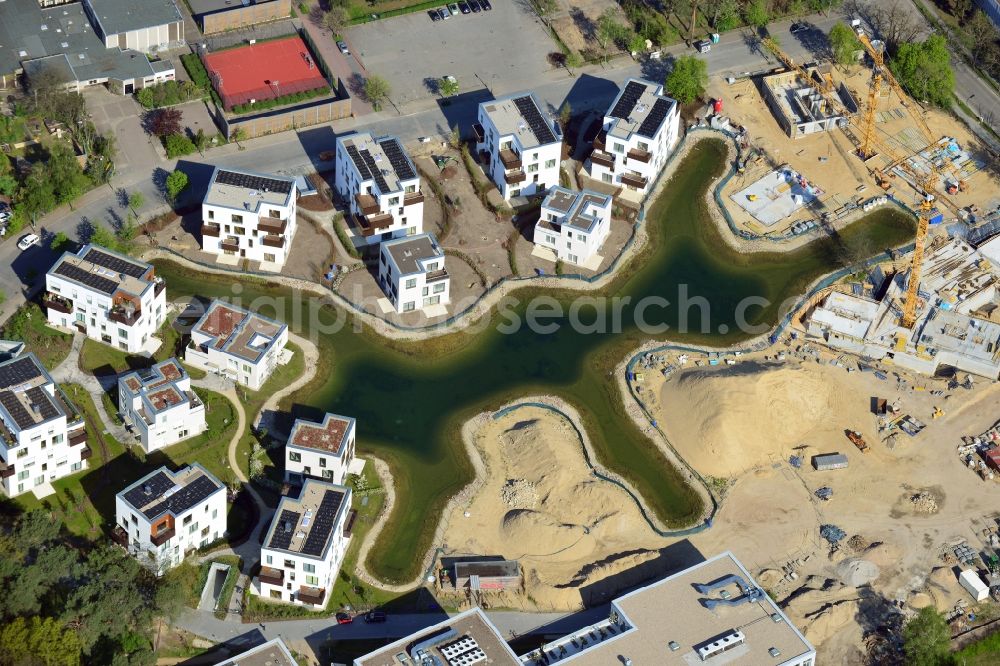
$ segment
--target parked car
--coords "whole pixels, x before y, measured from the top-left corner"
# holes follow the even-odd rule
[[[387,619],[387,614],[383,611],[379,611],[377,610],[368,612],[364,617],[366,623],[384,623]]]
[[[471,9],[467,3],[463,1],[459,3],[459,6],[460,10],[463,14],[467,14],[471,13]]]
[[[710,52],[711,48],[711,43],[707,40],[700,40],[694,43],[694,47],[698,52],[702,53],[706,53]]]
[[[460,9],[458,3],[452,3],[448,5],[448,9],[453,16],[456,16],[460,14]]]
[[[40,239],[38,235],[31,233],[33,234],[28,234],[23,237],[18,241],[17,246],[21,251],[24,251],[35,245],[39,243]]]
[[[481,12],[482,8],[477,0],[467,0],[472,12],[477,13]]]
[[[337,612],[335,617],[337,624],[349,624],[353,623],[353,617],[349,614],[345,612]]]
[[[450,19],[451,15],[450,11],[447,7],[443,7],[437,10],[441,18],[445,20]]]
[[[433,23],[442,20],[436,9],[432,9],[427,12]]]
[[[483,10],[488,11],[492,10],[492,6],[489,0],[479,0]]]
[[[795,34],[809,30],[810,27],[808,23],[804,22],[794,22],[790,28],[790,33]]]
[[[337,42],[337,46],[343,55],[350,55],[350,53],[347,44],[342,40]]]

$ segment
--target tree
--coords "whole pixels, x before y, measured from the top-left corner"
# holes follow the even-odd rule
[[[631,31],[628,31],[626,41],[627,50],[631,53],[638,53],[645,50],[645,44],[646,40],[643,36]]]
[[[51,180],[54,192],[59,203],[68,203],[80,195],[88,188],[89,182],[82,170],[76,157],[68,145],[61,142],[55,144],[50,148],[48,159],[45,165],[46,176]]]
[[[459,87],[457,80],[452,76],[445,76],[438,80],[437,84],[440,94],[445,97],[450,97],[458,93]]]
[[[970,19],[965,23],[964,30],[972,40],[972,52],[978,64],[982,64],[986,60],[991,47],[995,46],[1000,36],[1000,32],[982,10],[977,9]]]
[[[0,194],[9,196],[13,194],[17,187],[17,181],[11,174],[0,175]],[[6,158],[0,155],[0,158],[4,159]]]
[[[964,19],[972,8],[972,0],[948,0],[947,3],[951,14],[960,20]]]
[[[29,619],[18,617],[0,630],[0,662],[11,664],[40,664],[44,666],[76,666],[81,663],[81,645],[74,631],[63,626],[52,617],[42,618],[36,616]]]
[[[829,33],[829,39],[834,61],[841,65],[848,65],[855,62],[855,55],[860,46],[857,36],[849,26],[842,22],[838,22],[831,29]]]
[[[161,138],[171,135],[181,133],[181,127],[182,113],[179,109],[171,108],[151,110],[145,114],[144,123],[147,132]]]
[[[561,107],[560,106],[558,117],[560,126],[564,132],[569,123],[572,116],[572,109],[570,103],[565,100]]]
[[[176,201],[181,192],[189,185],[189,179],[187,174],[178,169],[170,173],[166,179],[166,186],[168,198],[172,201]]]
[[[710,5],[708,18],[711,25],[718,32],[722,32],[739,26],[739,3],[735,0],[717,0]]]
[[[339,35],[347,25],[349,21],[349,17],[347,11],[342,7],[338,6],[334,6],[322,15],[322,26],[335,35]]]
[[[199,128],[196,133],[193,142],[198,151],[202,153],[207,148],[209,143],[209,139],[202,128]]]
[[[753,0],[746,6],[744,15],[746,23],[757,28],[764,28],[770,20],[770,15],[767,0]]]
[[[86,170],[87,174],[95,184],[103,184],[108,182],[115,172],[116,140],[113,134],[99,135],[94,142],[93,153],[90,154]]]
[[[882,36],[885,42],[889,53],[895,53],[902,44],[913,42],[922,31],[920,17],[908,7],[904,7],[897,1],[887,3],[883,2],[870,4],[867,10],[876,33]]]
[[[70,240],[66,233],[60,231],[54,235],[50,243],[50,249],[60,253],[65,251],[70,242]]]
[[[946,663],[949,655],[950,635],[950,630],[943,616],[933,607],[929,606],[921,609],[903,628],[904,649],[907,659],[908,666],[937,666]]]
[[[144,196],[141,191],[134,191],[128,195],[128,206],[135,213],[144,206]]]
[[[954,74],[950,65],[950,55],[946,41],[943,36],[936,34],[929,36],[924,42],[910,42],[901,44],[896,55],[890,62],[890,67],[896,77],[909,94],[919,101],[926,101],[943,108],[950,108],[954,87]]]
[[[615,41],[619,38],[625,28],[618,20],[618,14],[614,8],[609,7],[603,11],[598,20],[598,26],[597,33],[598,39],[601,44],[602,49],[606,50],[610,42]]]
[[[184,156],[195,152],[196,146],[188,137],[178,133],[167,135],[163,140],[163,143],[166,151],[167,157],[171,158]]]
[[[381,110],[382,103],[387,100],[390,94],[390,87],[387,81],[379,75],[371,74],[366,79],[363,86],[363,91],[366,98],[372,105],[375,111]]]
[[[242,126],[238,126],[231,132],[231,140],[235,142],[239,145],[239,142],[246,140],[247,136],[246,130]]]
[[[90,243],[111,249],[117,250],[118,240],[115,234],[106,226],[102,224],[97,224],[92,229],[88,241]]]
[[[708,82],[707,65],[705,61],[692,55],[677,57],[670,73],[666,78],[665,85],[671,96],[683,104],[691,103],[703,95]]]

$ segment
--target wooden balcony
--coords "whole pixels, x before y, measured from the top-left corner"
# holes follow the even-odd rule
[[[220,225],[213,223],[204,223],[201,228],[201,232],[203,237],[220,237],[221,229]]]
[[[9,464],[5,463],[0,463],[0,479],[8,478],[14,475],[15,471],[15,466],[13,463]]]
[[[156,278],[155,282],[154,291],[154,296],[159,296],[161,292],[165,290],[165,280],[160,278]]]
[[[425,280],[426,283],[430,283],[440,281],[448,278],[449,275],[446,269],[441,269],[427,274]]]
[[[176,535],[176,529],[173,527],[162,531],[155,535],[151,536],[151,543],[156,546],[160,546]]]
[[[523,182],[526,180],[526,173],[522,170],[517,170],[512,172],[504,174],[504,179],[507,184],[515,184]]]
[[[47,291],[42,300],[42,305],[47,309],[66,314],[71,314],[73,310],[73,306],[72,302],[65,298]]]
[[[642,175],[626,173],[621,176],[621,182],[625,185],[639,189],[643,189],[647,186],[648,180]]]
[[[271,217],[260,217],[258,221],[258,230],[271,234],[280,234],[284,233],[287,227],[287,220]]]
[[[482,125],[477,122],[472,125],[472,129],[477,143],[483,143],[485,136],[485,131]]]
[[[607,150],[607,145],[606,141],[607,139],[607,134],[605,130],[601,130],[595,137],[593,141],[593,147],[598,150]]]
[[[130,311],[120,306],[114,306],[108,313],[108,319],[125,326],[131,326],[135,324],[141,316],[141,310],[135,309]]]
[[[521,158],[511,149],[502,149],[499,153],[499,158],[505,169],[509,170],[512,169],[520,169],[523,165]]]
[[[284,570],[270,567],[262,566],[259,576],[260,583],[278,586],[284,586]]]
[[[391,213],[381,213],[373,215],[366,215],[363,219],[366,225],[374,229],[382,229],[390,227],[393,223],[394,219]]]
[[[272,235],[262,236],[261,241],[262,245],[269,247],[282,248],[286,245],[286,239],[284,236]]]
[[[425,201],[425,197],[419,190],[416,192],[404,194],[403,205],[408,206],[422,203]]]
[[[87,433],[85,429],[84,429],[72,434],[68,438],[68,442],[71,447],[86,443],[87,439]]]
[[[317,588],[305,586],[301,586],[298,591],[297,597],[301,602],[317,605],[321,605],[324,603],[325,595],[325,590]]]
[[[648,163],[651,158],[651,152],[637,148],[633,148],[627,152],[627,158],[636,160],[644,163]]]
[[[125,548],[128,548],[129,544],[129,536],[125,529],[119,525],[115,525],[111,532],[111,537],[112,541]]]
[[[239,250],[239,242],[234,239],[228,238],[220,242],[220,248],[225,251],[238,252]]]
[[[367,194],[356,194],[355,199],[359,209],[363,215],[370,215],[379,213],[380,209],[378,201],[374,196]]]
[[[88,447],[84,447],[81,451],[80,456],[82,460],[86,460],[92,457],[93,452],[92,449]]]
[[[602,150],[596,149],[591,153],[590,158],[593,164],[596,164],[608,168],[613,169],[615,164],[615,156],[612,154]]]

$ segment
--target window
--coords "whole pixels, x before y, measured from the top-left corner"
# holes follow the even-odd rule
[[[188,533],[191,534],[195,533],[198,529],[199,528],[199,524],[198,523],[194,523],[189,526]]]
[[[290,452],[288,453],[289,461],[294,462],[301,462],[301,454],[297,452]]]
[[[639,150],[648,152],[649,148],[649,146],[647,143],[640,141],[637,142],[637,147]]]
[[[527,166],[527,172],[530,173],[534,173],[538,171],[538,165],[536,162],[535,164],[531,164]]]
[[[289,559],[285,559],[283,563],[284,568],[294,570],[296,566],[294,561]]]
[[[317,576],[312,576],[306,575],[305,580],[306,584],[310,586],[318,586],[319,580]]]
[[[18,472],[17,480],[22,481],[28,478],[29,472],[25,470],[25,471]]]
[[[398,196],[394,196],[396,197],[391,197],[388,202],[389,207],[390,206],[397,206],[399,203],[400,197]]]
[[[119,338],[125,339],[128,337],[128,333],[126,329],[122,328],[118,329]]]
[[[266,558],[266,563],[267,565],[271,565],[273,561],[273,557],[271,555],[267,555]]]
[[[607,183],[611,183],[613,180],[612,175],[608,173],[604,173],[603,175],[602,173],[602,181]]]
[[[239,224],[243,222],[243,216],[240,214],[232,214],[231,218],[231,222]]]
[[[441,283],[435,284],[433,290],[436,295],[445,291],[445,286],[446,286],[442,281]]]
[[[414,310],[415,308],[415,303],[413,302],[406,302],[403,306],[403,311],[406,312],[410,312]]]
[[[193,516],[189,515],[183,519],[183,525],[188,525],[192,522]]]
[[[215,211],[213,210],[208,210],[208,219],[210,220],[214,220],[215,218]]]
[[[64,437],[62,434],[58,434],[53,436],[52,441],[53,445],[58,444],[62,442]]]
[[[405,284],[405,288],[410,289],[415,288],[416,284],[416,280],[415,278],[411,278],[406,280]]]
[[[304,466],[303,471],[304,474],[307,475],[311,474],[311,466]]]
[[[427,265],[427,271],[433,271],[437,270],[438,266],[438,262],[432,262]]]
[[[328,469],[327,470],[323,470],[322,475],[323,478],[327,480],[331,480],[332,482],[333,476],[333,471]]]
[[[308,574],[314,573],[316,572],[316,568],[314,564],[307,563],[303,563],[303,571]]]
[[[19,449],[17,454],[17,458],[22,458],[28,455],[28,451],[27,448],[23,448]]]
[[[554,159],[550,159],[552,160],[547,160],[545,163],[545,168],[552,168],[556,166],[556,160]]]
[[[324,469],[327,465],[327,459],[324,457],[320,457],[319,460],[319,466]]]
[[[620,153],[624,152],[624,145],[617,142],[613,144],[613,150],[616,152]]]

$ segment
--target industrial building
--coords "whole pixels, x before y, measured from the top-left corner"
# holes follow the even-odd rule
[[[879,270],[874,271],[866,285],[859,285],[850,293],[831,291],[804,321],[808,335],[821,339],[830,346],[871,358],[884,360],[916,372],[933,375],[942,365],[996,380],[1000,374],[1000,295],[997,288],[999,268],[987,256],[961,239],[938,236],[928,244],[923,262],[915,324],[911,330],[901,327],[900,320],[910,273],[905,271],[886,278]]]
[[[605,666],[612,664],[657,665],[711,663],[767,664],[777,666],[813,666],[817,654],[814,648],[735,557],[728,551],[611,601],[608,617],[547,643],[521,656],[515,656],[495,627],[477,607],[355,660],[355,666],[398,666],[402,664],[440,663],[444,666],[489,663],[499,666],[536,666],[571,663],[575,666]]]
[[[83,0],[83,5],[101,39],[108,48],[132,49],[145,53],[151,53],[174,46],[184,46],[184,22],[174,0]]]
[[[266,22],[287,18],[291,13],[291,0],[264,0],[236,2],[232,0],[188,0],[194,18],[200,24],[203,34],[211,34],[244,28]]]
[[[858,112],[858,104],[843,83],[838,84],[835,92],[842,108],[835,107],[796,71],[786,71],[763,77],[761,84],[761,90],[765,101],[778,123],[790,138],[799,138],[813,133],[829,131],[847,122],[847,117]],[[823,87],[833,85],[824,76],[825,71],[817,67],[812,67],[805,70],[815,85]]]

